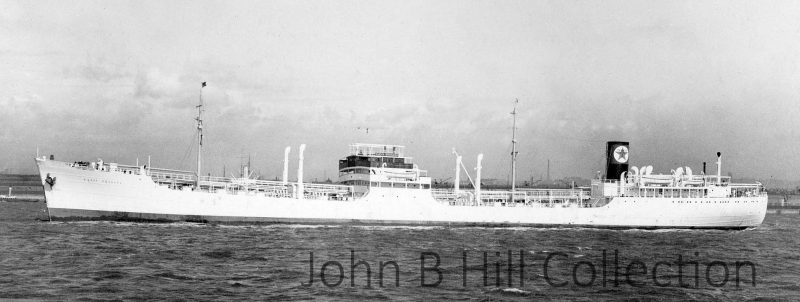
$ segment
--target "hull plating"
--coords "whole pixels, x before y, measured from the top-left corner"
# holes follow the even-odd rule
[[[767,196],[724,198],[651,198],[617,197],[604,206],[588,208],[537,207],[521,206],[453,206],[434,200],[429,190],[411,189],[374,188],[363,198],[348,201],[330,200],[305,200],[269,197],[263,195],[214,193],[174,190],[156,185],[148,176],[75,169],[62,162],[37,160],[42,180],[49,174],[57,178],[55,186],[45,185],[45,193],[51,217],[55,219],[83,220],[87,219],[124,220],[217,222],[228,223],[337,223],[360,224],[517,226],[559,226],[621,228],[745,228],[760,225],[766,213]]]

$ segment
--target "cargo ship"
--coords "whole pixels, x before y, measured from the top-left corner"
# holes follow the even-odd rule
[[[298,148],[296,181],[289,181],[288,170],[291,148],[285,147],[283,180],[262,180],[251,177],[247,166],[240,177],[223,177],[203,176],[201,172],[203,107],[202,88],[197,118],[197,171],[185,171],[154,168],[148,165],[124,165],[100,160],[89,162],[65,162],[37,155],[36,162],[44,189],[49,217],[54,220],[112,220],[240,223],[365,224],[474,226],[592,227],[597,228],[691,228],[742,229],[761,225],[767,210],[767,193],[760,183],[733,183],[730,177],[721,175],[721,154],[717,153],[717,174],[695,173],[688,167],[681,167],[665,174],[653,174],[653,166],[629,167],[629,143],[613,141],[606,144],[606,172],[592,180],[590,187],[573,189],[526,189],[513,186],[511,190],[481,190],[481,155],[477,156],[474,181],[467,172],[471,187],[460,189],[460,173],[467,170],[460,155],[456,154],[454,187],[449,189],[431,188],[431,178],[405,155],[405,146],[381,144],[351,144],[347,155],[339,161],[338,184],[306,183],[303,178],[304,144]],[[516,160],[515,146],[512,150],[512,168]]]

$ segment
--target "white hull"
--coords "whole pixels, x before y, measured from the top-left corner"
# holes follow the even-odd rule
[[[767,195],[743,197],[711,198],[663,198],[615,197],[605,206],[580,208],[513,206],[456,206],[436,201],[428,189],[372,188],[366,196],[351,201],[280,198],[251,194],[238,195],[176,190],[156,185],[148,176],[71,168],[67,163],[37,159],[50,215],[55,219],[105,219],[228,222],[267,222],[402,224],[481,225],[582,226],[618,228],[742,228],[758,226],[766,215]],[[58,179],[52,187],[44,181],[48,173]]]

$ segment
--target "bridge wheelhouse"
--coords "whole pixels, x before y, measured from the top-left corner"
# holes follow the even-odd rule
[[[351,144],[349,155],[339,161],[339,184],[354,186],[356,193],[364,194],[371,188],[377,188],[430,189],[430,180],[426,171],[418,169],[412,162],[412,158],[403,155],[404,146],[375,144]]]

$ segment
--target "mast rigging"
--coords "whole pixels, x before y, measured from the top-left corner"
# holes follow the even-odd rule
[[[514,108],[511,114],[513,116],[512,137],[511,165],[511,189],[512,193],[515,192],[516,186],[515,187],[516,181],[516,160],[518,152],[516,150],[516,146],[517,142],[515,137],[516,131],[516,117],[517,113],[516,111],[516,107],[519,102],[517,98],[514,104]]]

